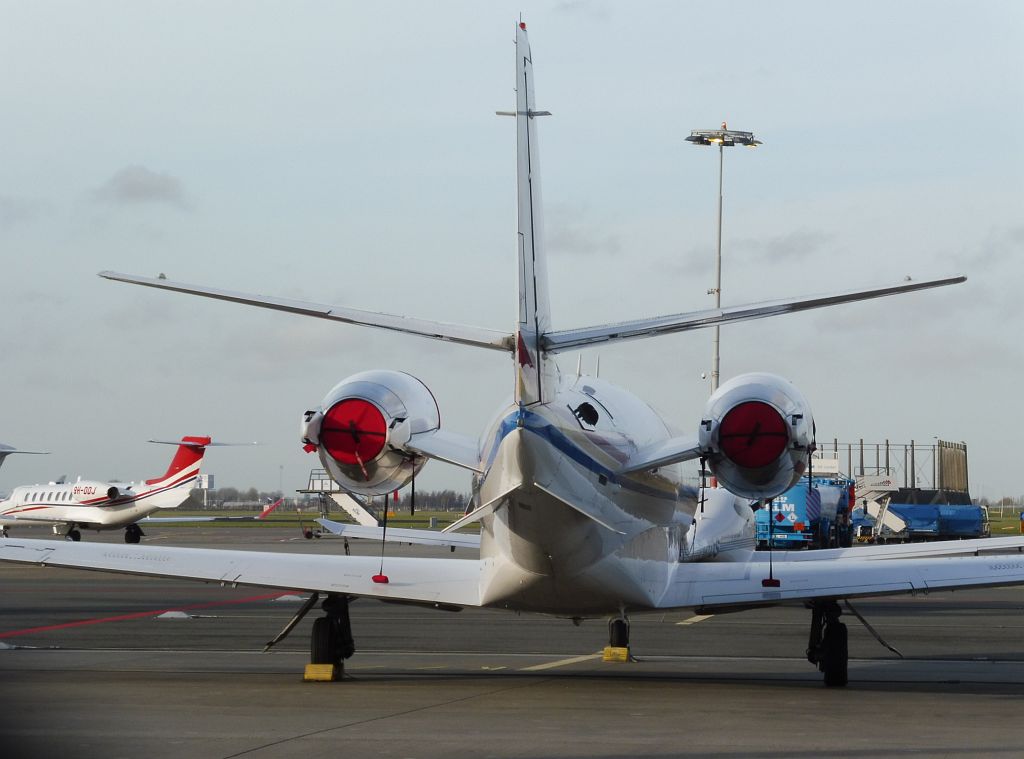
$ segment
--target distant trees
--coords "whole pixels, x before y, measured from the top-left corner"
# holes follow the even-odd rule
[[[270,501],[276,500],[282,496],[281,491],[258,491],[254,486],[244,491],[231,486],[205,491],[206,510],[220,510],[225,509],[259,511]],[[468,494],[449,489],[436,491],[416,491],[415,505],[418,510],[465,512],[470,499]],[[287,512],[299,508],[306,510],[317,507],[318,503],[315,496],[311,498],[289,496],[279,509]],[[191,491],[189,500],[180,507],[184,510],[204,510],[204,491],[196,489]],[[392,511],[409,511],[411,506],[411,493],[407,489],[397,502],[388,496],[388,508]],[[376,510],[380,508],[381,498],[377,497],[371,504]]]
[[[207,509],[216,509],[253,510],[260,511],[268,501],[276,500],[282,496],[281,491],[258,491],[254,486],[244,491],[233,487],[225,487],[206,491],[204,500],[204,491],[197,489],[192,490],[190,494],[190,501],[179,507],[188,510],[202,510],[205,499]]]
[[[468,494],[461,493],[449,489],[437,491],[416,491],[415,507],[420,510],[464,512],[469,502]],[[395,511],[409,511],[412,505],[411,492],[407,490],[399,501],[396,508],[391,509]]]

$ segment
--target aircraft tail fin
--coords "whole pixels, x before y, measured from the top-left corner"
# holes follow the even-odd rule
[[[551,320],[546,261],[543,243],[543,227],[536,118],[550,113],[536,110],[533,80],[532,56],[524,22],[518,23],[516,40],[516,112],[517,151],[518,259],[518,317],[516,339],[516,401],[523,406],[544,401],[553,389],[554,367],[541,350],[543,335],[551,329]]]
[[[148,442],[178,445],[177,449],[167,471],[163,476],[145,481],[147,485],[154,485],[163,483],[172,484],[180,484],[176,481],[183,482],[190,477],[198,475],[201,463],[206,449],[212,442],[210,437],[187,436],[178,441],[164,441],[152,440]]]

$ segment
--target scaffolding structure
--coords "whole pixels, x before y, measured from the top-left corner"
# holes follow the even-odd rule
[[[878,443],[865,442],[863,438],[854,443],[840,443],[836,438],[830,443],[820,443],[816,456],[823,458],[833,458],[846,463],[846,472],[852,477],[862,477],[872,475],[885,475],[893,478],[905,488],[918,488],[967,493],[969,489],[967,443],[937,440],[932,444],[922,444],[912,440],[908,443],[895,443],[888,440]]]

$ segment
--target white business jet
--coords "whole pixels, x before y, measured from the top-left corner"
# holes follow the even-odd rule
[[[784,557],[754,551],[754,524],[746,499],[765,501],[785,491],[805,472],[814,446],[814,423],[806,399],[788,381],[765,373],[739,376],[719,387],[695,421],[696,435],[679,434],[643,401],[602,379],[559,372],[553,357],[568,351],[959,283],[964,277],[902,283],[888,287],[722,308],[578,329],[556,330],[550,318],[539,187],[537,122],[531,54],[524,24],[516,29],[516,123],[518,166],[518,308],[514,332],[508,333],[105,272],[110,279],[436,339],[503,353],[511,358],[514,399],[476,439],[440,429],[439,409],[430,390],[418,378],[396,371],[366,371],[343,380],[303,419],[302,438],[344,490],[363,497],[383,494],[407,485],[429,459],[438,459],[473,473],[474,509],[452,526],[480,521],[479,558],[377,558],[142,546],[114,553],[93,545],[10,539],[0,541],[1,560],[310,591],[310,599],[279,639],[325,594],[312,634],[312,662],[340,666],[353,652],[348,600],[360,597],[454,609],[480,607],[549,614],[571,619],[607,617],[612,646],[627,647],[630,614],[687,609],[708,613],[780,604],[808,605],[812,611],[809,659],[821,669],[828,686],[847,683],[847,648],[839,601],[869,596],[1024,583],[1024,560],[943,555],[1019,549],[1024,538],[958,542],[951,548],[937,544],[825,550]],[[679,462],[700,459],[724,488],[706,490],[684,486]]]
[[[163,523],[244,519],[248,517],[149,517],[156,510],[176,508],[186,500],[198,477],[206,448],[217,445],[209,437],[187,436],[178,441],[149,441],[178,446],[165,475],[137,482],[104,482],[80,479],[74,483],[58,482],[16,487],[7,499],[0,499],[0,530],[5,538],[11,526],[51,526],[55,534],[62,534],[71,541],[78,542],[81,538],[80,529],[100,530],[125,529],[124,539],[126,543],[139,543],[144,533],[138,523],[156,522]],[[261,519],[279,505],[281,500],[269,506],[259,515],[247,519]],[[19,451],[9,450],[0,451],[4,455]]]

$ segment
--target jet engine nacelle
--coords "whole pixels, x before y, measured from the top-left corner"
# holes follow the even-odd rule
[[[814,447],[814,424],[809,405],[793,384],[779,376],[763,373],[751,373],[735,377],[721,386],[708,401],[699,431],[699,441],[710,469],[724,487],[738,496],[753,499],[774,498],[789,489],[805,473],[808,458]]]
[[[327,394],[320,407],[305,413],[302,428],[303,443],[316,449],[323,465],[332,478],[345,490],[367,496],[387,494],[406,485],[425,464],[426,458],[405,448],[412,434],[437,430],[440,425],[439,409],[433,395],[421,381],[409,374],[387,370],[375,370],[360,373],[344,379]]]

